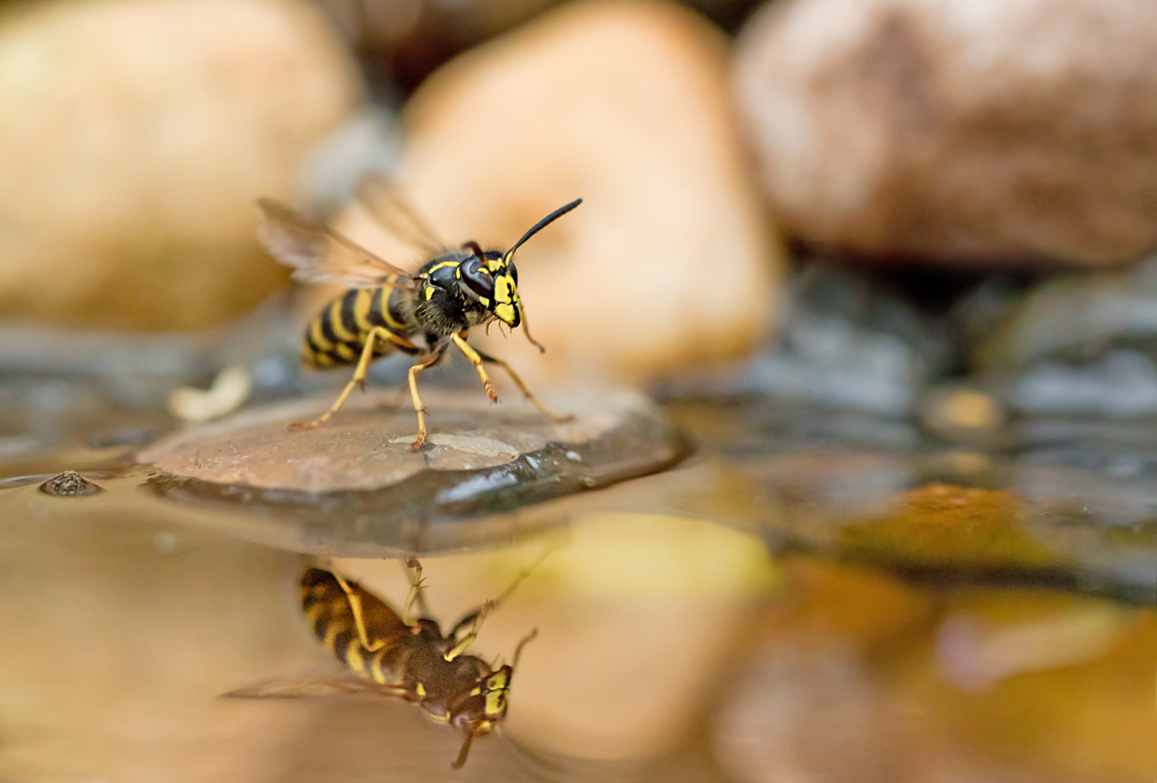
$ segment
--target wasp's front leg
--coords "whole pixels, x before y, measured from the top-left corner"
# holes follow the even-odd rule
[[[575,416],[557,414],[545,407],[532,393],[521,379],[505,361],[476,351],[481,361],[486,363],[495,364],[503,368],[526,398],[534,405],[539,412],[558,423],[572,422]]]

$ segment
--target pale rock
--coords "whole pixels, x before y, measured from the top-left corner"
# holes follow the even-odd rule
[[[403,119],[409,134],[398,177],[415,204],[450,247],[472,238],[488,246],[507,248],[541,217],[578,196],[585,202],[526,244],[515,257],[531,332],[549,350],[543,356],[517,333],[504,341],[495,328],[482,344],[530,378],[545,376],[556,382],[603,377],[636,383],[692,364],[744,354],[765,334],[772,316],[780,260],[740,146],[727,93],[727,47],[723,35],[687,10],[662,2],[586,2],[566,6],[515,32],[461,56],[433,75],[407,105]],[[351,213],[344,226],[369,243],[369,229]],[[422,260],[387,248],[387,257],[414,269]]]
[[[128,329],[194,329],[217,324],[247,309],[285,283],[286,272],[259,251],[254,238],[256,196],[290,196],[299,167],[313,146],[341,123],[357,102],[361,87],[352,60],[319,14],[301,3],[277,0],[99,0],[92,2],[56,2],[8,7],[0,18],[0,196],[0,310],[5,317],[76,326]]]
[[[808,242],[869,256],[906,257],[965,265],[1051,260],[1080,265],[1109,265],[1132,261],[1157,244],[1157,102],[1157,71],[1151,65],[1157,33],[1157,5],[1134,1],[1107,3],[1089,0],[811,0],[773,4],[752,20],[741,39],[735,77],[738,98],[768,196],[785,229]]]

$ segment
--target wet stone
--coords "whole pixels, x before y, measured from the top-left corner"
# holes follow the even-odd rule
[[[716,372],[706,377],[673,385],[670,394],[751,394],[897,418],[913,414],[926,387],[944,377],[958,362],[958,351],[946,319],[920,311],[888,285],[836,263],[813,258],[793,281],[787,300],[787,313],[775,342],[738,372]]]
[[[152,488],[175,501],[272,507],[295,516],[330,515],[336,524],[349,526],[348,536],[383,542],[401,525],[509,511],[524,505],[604,486],[671,467],[686,455],[686,442],[660,411],[641,394],[626,391],[560,394],[547,400],[552,407],[575,417],[566,423],[554,423],[515,397],[493,407],[481,393],[423,390],[429,435],[419,452],[409,450],[418,430],[412,408],[392,406],[399,396],[392,392],[357,394],[333,419],[310,431],[289,431],[290,423],[312,420],[333,402],[330,396],[248,410],[216,423],[170,437],[137,454],[139,462],[150,463],[168,475],[152,480]]]
[[[66,497],[76,497],[96,494],[102,491],[101,487],[85,478],[77,472],[69,470],[61,473],[49,479],[40,485],[40,490],[48,495]]]

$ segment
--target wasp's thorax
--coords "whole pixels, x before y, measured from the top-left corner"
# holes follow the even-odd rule
[[[464,733],[479,736],[490,733],[505,717],[512,670],[508,664],[493,671],[485,661],[470,655],[460,655],[449,660],[446,655],[455,642],[453,638],[442,636],[437,623],[428,619],[418,619],[415,626],[416,636],[429,643],[415,646],[405,654],[406,687],[414,696],[411,700],[417,703],[438,722],[449,723]]]

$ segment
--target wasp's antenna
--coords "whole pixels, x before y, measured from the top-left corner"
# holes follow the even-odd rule
[[[517,669],[519,660],[523,647],[529,642],[536,638],[538,634],[538,629],[534,628],[529,634],[520,641],[515,650],[511,666],[512,672]]]
[[[519,247],[535,234],[560,217],[571,211],[582,203],[582,198],[573,201],[557,209],[542,219],[524,234],[504,255],[504,259],[508,261]]]

